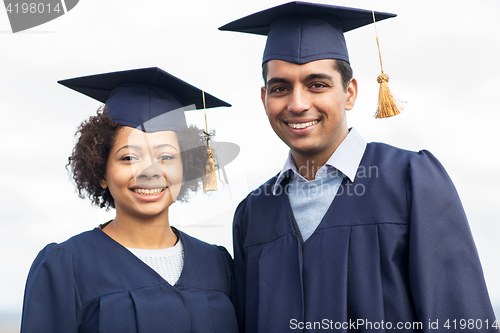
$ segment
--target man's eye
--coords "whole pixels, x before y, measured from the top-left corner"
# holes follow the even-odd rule
[[[311,88],[315,89],[319,89],[323,88],[328,87],[326,84],[322,83],[313,83],[311,86]]]
[[[271,93],[279,93],[283,92],[287,90],[286,88],[282,86],[277,86],[279,87],[275,87],[271,89]]]

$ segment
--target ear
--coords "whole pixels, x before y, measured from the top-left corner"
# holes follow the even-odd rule
[[[261,87],[261,98],[264,108],[264,109],[267,115],[266,102],[266,87],[262,86],[264,87]]]
[[[99,182],[102,188],[104,189],[108,188],[108,185],[105,176],[104,178],[99,181],[101,182]]]
[[[349,82],[346,93],[347,93],[346,102],[346,107],[345,105],[346,110],[350,110],[354,107],[357,96],[357,92],[358,88],[356,79],[352,78]]]

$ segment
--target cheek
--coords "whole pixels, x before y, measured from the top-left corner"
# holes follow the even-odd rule
[[[174,202],[177,198],[183,184],[183,170],[182,163],[179,163],[174,166],[171,166],[167,172],[167,180],[170,191],[171,197],[172,195],[172,199]]]
[[[183,171],[182,162],[179,161],[179,162],[166,166],[165,171],[167,180],[169,184],[169,186],[173,186],[182,184],[183,180]]]
[[[270,98],[266,100],[266,113],[267,115],[270,119],[278,117],[279,115],[286,106],[286,104],[283,99],[278,99]]]
[[[119,189],[125,186],[127,186],[129,177],[128,177],[121,172],[116,170],[112,171],[114,172],[108,173],[107,174],[107,184],[110,191],[114,197],[113,193],[118,193]]]
[[[316,101],[316,107],[326,113],[331,117],[340,117],[345,110],[345,100],[342,104],[342,99],[338,96],[331,96],[330,94],[329,98],[323,98]]]

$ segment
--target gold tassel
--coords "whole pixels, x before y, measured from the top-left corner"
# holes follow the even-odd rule
[[[205,118],[206,132],[207,148],[208,158],[206,166],[206,172],[203,178],[203,191],[217,191],[217,179],[215,171],[214,158],[213,152],[210,147],[209,143],[210,137],[208,130],[206,111],[205,104],[205,96],[204,91],[202,91],[203,103],[204,108],[205,112]]]
[[[377,112],[376,110],[375,118],[379,119],[382,118],[386,118],[394,116],[400,113],[403,108],[400,101],[395,98],[391,93],[388,84],[389,76],[383,72],[378,76],[377,81],[380,85]]]
[[[206,174],[203,180],[203,187],[204,191],[217,191],[217,179],[215,171],[215,168],[213,156],[213,152],[209,146],[207,149],[209,157],[207,161],[206,168]]]
[[[377,46],[379,54],[379,58],[381,67],[381,74],[378,76],[377,81],[380,85],[379,92],[378,106],[374,117],[378,119],[391,117],[396,115],[400,113],[403,109],[402,103],[405,102],[400,101],[391,94],[388,84],[389,79],[388,75],[384,73],[382,65],[382,61],[376,25],[375,15],[373,11],[372,12],[375,29]]]

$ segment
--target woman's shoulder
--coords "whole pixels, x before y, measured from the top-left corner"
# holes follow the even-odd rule
[[[70,253],[75,251],[81,251],[83,245],[96,242],[96,234],[95,230],[89,230],[91,231],[86,231],[71,237],[65,241],[59,243],[53,242],[46,245],[39,253],[45,256],[61,255],[64,253]]]
[[[64,251],[72,253],[86,251],[90,248],[103,241],[98,233],[102,233],[97,227],[95,229],[83,232],[79,234],[75,235],[64,241],[60,243],[51,243],[45,246],[45,248],[41,251],[49,252],[49,253],[54,251],[57,252]]]
[[[228,297],[231,293],[232,278],[232,259],[228,252],[223,246],[213,245],[191,236],[183,232],[178,231],[184,246],[184,269],[178,284],[191,287],[207,290],[214,290],[223,291]],[[200,275],[205,277],[199,280]]]
[[[180,235],[184,245],[184,247],[188,247],[191,251],[195,251],[199,253],[204,252],[208,254],[219,256],[230,256],[228,252],[224,246],[217,245],[208,243],[204,241],[189,235],[186,233],[177,229],[176,230]]]
[[[51,243],[47,245],[39,252],[32,265],[31,271],[39,269],[44,266],[47,269],[55,269],[59,271],[72,271],[77,275],[89,273],[108,267],[113,263],[125,259],[115,244],[100,229],[96,228],[95,229],[78,234],[60,243]]]
[[[206,267],[207,270],[212,270],[211,268],[219,267],[215,271],[219,270],[227,272],[232,270],[232,257],[224,246],[210,244],[187,234],[179,230],[184,247],[185,254],[190,262],[196,262],[199,267]]]

